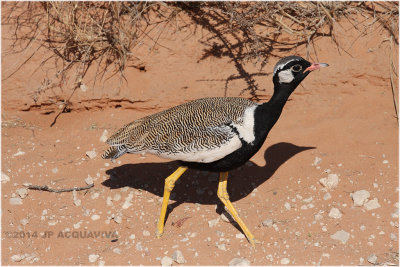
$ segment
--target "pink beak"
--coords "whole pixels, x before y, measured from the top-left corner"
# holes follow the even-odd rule
[[[329,65],[325,63],[314,63],[309,67],[304,70],[307,71],[313,71],[319,69],[323,67],[328,67]]]

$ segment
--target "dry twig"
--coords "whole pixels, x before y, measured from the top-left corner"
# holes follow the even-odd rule
[[[29,185],[28,188],[29,189],[44,191],[52,192],[57,193],[68,192],[86,190],[91,188],[95,185],[93,184],[88,185],[83,187],[77,187],[62,189],[54,189],[50,188],[46,185],[42,186],[34,185]]]

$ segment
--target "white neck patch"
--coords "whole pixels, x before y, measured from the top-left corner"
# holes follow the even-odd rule
[[[289,68],[288,70],[280,71],[278,74],[279,79],[279,83],[291,83],[294,79],[294,77],[291,70]]]

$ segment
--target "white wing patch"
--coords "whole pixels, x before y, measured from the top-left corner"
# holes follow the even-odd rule
[[[289,83],[293,81],[294,77],[291,70],[289,68],[288,70],[280,71],[278,74],[279,79],[279,83]]]
[[[241,138],[248,143],[252,143],[255,139],[254,128],[254,112],[256,108],[259,105],[255,105],[246,109],[243,116],[243,124],[241,124],[231,123],[231,125],[235,127],[239,133],[239,137]]]
[[[240,148],[242,144],[238,136],[236,135],[227,142],[220,146],[213,149],[204,149],[191,152],[167,153],[161,153],[154,151],[147,151],[150,153],[155,154],[161,157],[174,160],[180,160],[190,162],[196,162],[207,163],[216,161],[223,158],[229,154]]]

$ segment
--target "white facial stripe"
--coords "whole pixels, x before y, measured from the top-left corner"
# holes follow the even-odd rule
[[[289,68],[288,70],[280,71],[278,74],[279,79],[279,83],[289,83],[293,81],[294,79],[294,77],[291,70]]]
[[[298,58],[294,59],[293,59],[286,62],[284,62],[280,64],[275,66],[273,73],[273,77],[275,75],[277,71],[283,68],[284,66],[293,61],[300,61],[300,59],[296,59]]]

